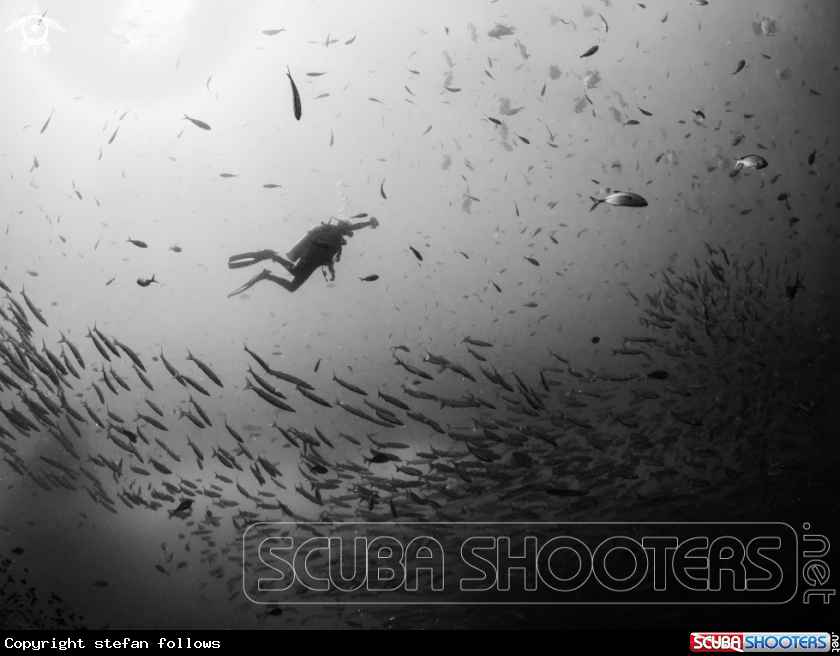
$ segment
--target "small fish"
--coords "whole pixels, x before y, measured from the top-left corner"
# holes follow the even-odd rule
[[[282,185],[273,183],[268,183],[263,185],[263,187],[269,189],[278,188],[282,187]]]
[[[668,379],[669,375],[667,371],[661,370],[656,370],[647,373],[647,379],[663,380]]]
[[[640,124],[639,120],[631,119],[621,124],[624,126],[629,125],[638,125]]]
[[[380,186],[380,193],[383,198],[383,199],[387,199],[387,197],[384,191],[384,184],[385,180],[384,178]]]
[[[805,289],[800,278],[797,272],[794,285],[786,285],[785,289],[788,299],[794,300],[797,293],[799,289]]]
[[[221,172],[220,177],[224,178],[228,178],[239,177],[239,174],[222,173]]]
[[[137,247],[142,248],[147,248],[147,244],[145,242],[138,240],[134,240],[129,237],[126,241],[131,243]]]
[[[116,136],[119,129],[119,125],[111,137],[108,142],[108,145],[110,145],[114,140]]]
[[[745,60],[740,60],[736,66],[736,67],[735,71],[730,75],[734,75],[741,71],[745,66],[746,63]]]
[[[22,289],[21,293],[27,305],[32,312],[35,316],[43,325],[48,327],[48,325],[44,318],[36,306],[32,302],[25,293],[25,289]]]
[[[177,246],[172,246],[168,249],[174,252],[178,253],[182,252],[182,248],[181,247],[176,245]]]
[[[209,86],[210,82],[212,78],[212,74],[211,76],[209,76],[207,81],[206,84],[206,88],[208,91],[208,92],[210,91]]]
[[[51,119],[52,114],[55,110],[51,110],[51,112],[47,120],[43,126],[40,132],[42,134],[47,128]]]
[[[419,251],[418,251],[410,245],[409,246],[409,247],[412,252],[419,261],[423,261],[423,257],[420,253]]]
[[[209,366],[191,354],[188,348],[188,356],[186,359],[195,363],[209,379],[213,381],[217,386],[224,387],[221,381]],[[210,424],[210,421],[204,416],[202,411],[198,407],[194,400],[193,405],[199,410],[199,414],[205,419],[205,423]]]
[[[314,368],[314,373],[318,373],[317,372],[319,369],[321,361],[321,359],[319,358]]]
[[[756,155],[751,155],[741,158],[736,158],[736,166],[735,171],[740,170],[740,168],[749,168],[762,169],[768,166],[768,162],[763,157]]]
[[[210,126],[204,122],[197,119],[190,118],[188,115],[184,114],[184,119],[188,120],[198,127],[205,130],[211,130]]]
[[[374,274],[361,278],[359,278],[361,282],[362,281],[369,282],[378,280],[380,275]]]
[[[590,198],[594,203],[590,210],[591,212],[601,203],[617,206],[640,207],[644,207],[648,205],[647,201],[641,196],[632,192],[623,192],[619,191],[613,193],[602,199]]]
[[[584,496],[588,494],[588,490],[580,489],[546,488],[545,493],[552,496],[565,497],[575,497]]]
[[[540,266],[540,263],[535,259],[533,257],[529,257],[525,256],[524,259],[530,263],[535,266]]]
[[[446,86],[444,88],[449,91],[455,93],[460,92],[461,90],[461,88],[457,88]]]
[[[272,36],[284,31],[286,31],[284,27],[279,29],[275,29],[263,30],[262,33],[266,35]]]
[[[600,13],[598,14],[601,19],[604,26],[605,32],[606,33],[608,33],[609,29],[607,22],[601,14]]]
[[[502,290],[501,289],[494,281],[490,280],[491,283],[496,290],[497,292],[501,293]]]
[[[818,151],[815,148],[812,153],[808,155],[808,164],[812,166],[814,164],[816,155]]]
[[[502,123],[500,120],[495,118],[491,117],[485,115],[488,120],[497,125],[501,125]]]
[[[706,119],[705,115],[702,111],[698,110],[691,110],[699,119],[704,120]],[[733,146],[735,145],[737,144],[733,144]],[[740,137],[743,138],[743,137],[744,136]]]
[[[663,17],[662,16],[661,22],[664,23],[667,21],[668,17],[668,12],[666,12]]]
[[[547,84],[545,82],[544,84],[541,91],[540,96],[543,97],[545,93]]]
[[[599,50],[599,46],[595,45],[588,49],[585,53],[580,56],[580,58],[585,58],[590,56],[594,54]]]
[[[136,282],[139,286],[144,287],[148,287],[152,283],[160,283],[155,279],[155,275],[153,274],[152,278],[148,279],[138,278]]]
[[[530,145],[530,141],[527,139],[517,134],[516,136],[522,141],[527,144]]]
[[[287,67],[287,75],[290,81],[291,86],[293,95],[293,110],[296,120],[300,121],[302,114],[302,109],[301,100],[296,86],[290,73],[288,66]]]
[[[489,37],[498,39],[504,36],[511,35],[515,33],[515,28],[510,27],[504,24],[496,23],[495,27],[487,32]]]
[[[349,45],[353,43],[355,40],[357,35],[353,34],[355,35],[349,40],[345,42],[345,45]]]
[[[108,286],[112,284],[115,281],[116,277],[115,275],[113,278],[108,281],[107,281],[105,285]]]
[[[637,106],[637,107],[641,112],[643,115],[648,116],[652,116],[652,113],[643,109],[642,108]]]

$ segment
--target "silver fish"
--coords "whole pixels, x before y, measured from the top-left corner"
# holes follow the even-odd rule
[[[736,170],[742,168],[749,168],[762,169],[768,166],[768,162],[762,157],[758,155],[751,155],[741,158],[736,158]]]
[[[648,205],[647,201],[641,196],[632,192],[617,191],[602,199],[590,198],[594,203],[590,210],[593,211],[600,203],[604,203],[616,206],[643,207]]]

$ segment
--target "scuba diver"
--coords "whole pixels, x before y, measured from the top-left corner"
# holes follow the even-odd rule
[[[368,221],[357,223],[341,220],[333,224],[331,216],[331,221],[312,228],[301,239],[287,254],[288,260],[282,257],[276,252],[269,249],[236,255],[229,258],[229,269],[240,268],[252,265],[266,260],[270,260],[283,266],[294,277],[291,281],[275,276],[268,269],[264,269],[248,282],[230,294],[228,298],[246,291],[261,280],[270,280],[290,292],[296,291],[311,275],[318,267],[324,267],[330,272],[330,281],[335,279],[334,264],[340,261],[343,246],[347,243],[345,237],[352,237],[354,231],[370,226],[375,229],[380,224],[374,216]],[[323,271],[324,278],[327,279],[327,271]]]

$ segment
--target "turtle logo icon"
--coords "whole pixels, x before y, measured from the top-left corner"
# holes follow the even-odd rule
[[[54,19],[45,17],[49,8],[42,14],[40,14],[37,6],[33,6],[31,13],[28,15],[24,15],[13,22],[6,28],[6,32],[16,29],[20,26],[23,38],[21,46],[21,52],[26,53],[29,48],[32,48],[33,54],[40,48],[45,54],[49,52],[49,46],[47,39],[50,27],[63,32],[64,28]]]

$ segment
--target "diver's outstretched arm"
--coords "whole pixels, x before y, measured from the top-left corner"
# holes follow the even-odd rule
[[[368,221],[352,224],[350,227],[351,230],[355,231],[369,226],[375,229],[379,224],[378,220],[374,217],[370,217],[372,218]]]

